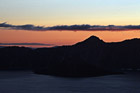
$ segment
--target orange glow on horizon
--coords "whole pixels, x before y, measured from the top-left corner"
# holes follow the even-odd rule
[[[53,44],[57,46],[62,45],[71,45],[84,40],[92,35],[94,35],[98,37],[106,42],[115,42],[122,41],[128,39],[136,38],[140,38],[140,31],[33,31],[17,30],[12,30],[4,29],[0,29],[0,43],[38,43]]]

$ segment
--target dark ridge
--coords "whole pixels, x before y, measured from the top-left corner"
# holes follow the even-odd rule
[[[27,70],[31,70],[36,73],[39,74],[52,75],[56,76],[71,77],[81,77],[98,76],[116,74],[121,73],[126,70],[129,69],[136,70],[140,69],[140,39],[133,39],[115,43],[106,43],[101,40],[97,37],[96,36],[92,36],[87,39],[74,45],[70,46],[62,46],[50,48],[43,48],[33,49],[22,47],[8,47],[0,48],[0,60],[1,58],[0,65],[0,69],[3,70],[20,70],[22,69]]]
[[[92,47],[97,46],[105,43],[103,42],[105,41],[103,41],[97,37],[96,36],[92,36],[90,37],[85,40],[74,45],[75,46],[91,46]]]
[[[87,39],[83,42],[89,41],[87,42],[94,42],[92,41],[96,42],[101,41],[98,37],[91,35],[93,36],[91,36]]]
[[[103,43],[103,41],[99,39],[99,38],[95,36],[92,36],[82,42],[83,43],[90,44],[94,43],[92,44],[97,43]]]

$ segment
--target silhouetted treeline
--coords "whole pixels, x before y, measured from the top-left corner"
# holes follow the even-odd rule
[[[0,58],[1,60],[0,65],[0,69],[28,69],[32,70],[36,73],[43,74],[55,75],[64,76],[93,76],[100,75],[117,73],[123,69],[140,69],[140,39],[138,39],[126,40],[122,42],[112,43],[106,43],[98,38],[99,37],[92,36],[91,37],[82,42],[80,42],[74,45],[70,46],[64,46],[49,48],[43,48],[33,49],[21,47],[10,47],[0,48]]]

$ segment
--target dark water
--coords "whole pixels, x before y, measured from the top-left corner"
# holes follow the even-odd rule
[[[134,72],[129,73],[122,75],[113,75],[97,77],[83,78],[65,78],[55,77],[44,75],[38,75],[31,73],[33,72],[25,71],[27,72],[19,71],[15,71],[17,72],[11,71],[0,71],[0,93],[140,93],[140,73]]]

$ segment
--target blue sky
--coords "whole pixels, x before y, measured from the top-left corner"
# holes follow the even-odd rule
[[[0,22],[7,22],[11,24],[19,25],[22,24],[31,24],[48,26],[57,25],[62,25],[67,24],[65,25],[80,24],[88,24],[95,25],[93,24],[102,25],[107,25],[111,24],[118,25],[125,25],[134,24],[139,25],[140,23],[140,0],[0,0]]]

